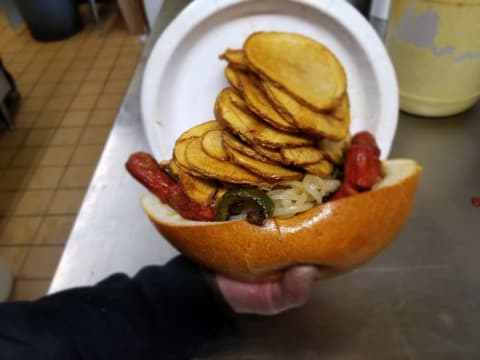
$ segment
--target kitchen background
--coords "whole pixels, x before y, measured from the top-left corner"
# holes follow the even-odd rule
[[[137,26],[142,15],[135,12],[135,8],[121,8],[121,1],[103,1],[96,4],[100,21],[96,23],[93,10],[87,2],[77,4],[83,25],[82,29],[62,40],[43,42],[34,39],[11,1],[2,1],[0,15],[0,57],[5,67],[14,78],[19,96],[12,92],[2,97],[13,124],[11,129],[7,128],[5,113],[2,117],[0,139],[0,260],[7,264],[15,279],[9,300],[29,300],[44,294],[47,290],[90,180],[135,67],[143,49],[142,42],[146,25]],[[0,295],[8,282],[0,276]],[[38,7],[42,1],[29,2]]]
[[[4,298],[11,300],[30,300],[45,294],[52,278],[73,224],[136,65],[143,51],[143,44],[161,9],[164,0],[112,0],[108,1],[82,0],[0,0],[0,58],[6,72],[0,72],[0,98],[1,102],[0,133],[0,301]],[[389,0],[349,0],[352,4],[373,22],[384,22],[387,16]],[[54,22],[55,26],[49,27],[46,11],[58,16]]]

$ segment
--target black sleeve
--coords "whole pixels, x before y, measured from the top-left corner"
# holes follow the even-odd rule
[[[120,274],[113,275],[95,286],[79,288],[63,291],[32,302],[7,303],[0,305],[0,360],[58,359],[65,360],[80,359],[189,359],[204,345],[235,335],[235,323],[233,313],[209,283],[203,271],[182,257],[178,257],[165,266],[153,266],[143,269],[132,279]]]

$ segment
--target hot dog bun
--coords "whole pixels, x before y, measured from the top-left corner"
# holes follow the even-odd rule
[[[263,226],[252,225],[246,221],[202,222],[185,220],[167,205],[163,204],[153,195],[144,195],[141,200],[142,208],[161,234],[184,255],[212,270],[237,279],[258,281],[278,277],[285,268],[298,264],[313,264],[322,269],[322,273],[327,276],[335,275],[355,268],[373,258],[397,236],[406,220],[414,199],[417,183],[421,170],[415,161],[407,159],[396,159],[382,162],[385,178],[370,191],[317,206],[305,212],[289,218],[272,218]]]

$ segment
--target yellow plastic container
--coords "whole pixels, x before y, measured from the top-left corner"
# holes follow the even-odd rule
[[[397,74],[400,90],[400,108],[407,112],[425,116],[448,116],[464,111],[475,104],[480,98],[480,0],[393,0],[386,35],[386,44]]]

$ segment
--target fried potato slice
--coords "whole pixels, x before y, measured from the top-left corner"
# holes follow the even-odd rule
[[[241,49],[227,49],[224,53],[220,55],[220,59],[226,60],[229,64],[238,69],[243,70],[248,70],[249,68],[247,59],[243,50]]]
[[[308,173],[324,178],[328,177],[333,171],[334,167],[329,161],[325,160],[321,160],[320,162],[313,164],[307,165],[303,167]]]
[[[345,137],[349,130],[349,114],[348,110],[346,116],[343,120],[340,120],[330,114],[311,110],[310,108],[301,104],[287,93],[271,83],[263,81],[263,85],[269,97],[282,114],[293,120],[296,126],[305,132],[314,136],[327,138],[333,140],[340,140]],[[345,107],[346,98],[342,98],[344,103],[339,106]]]
[[[324,159],[324,155],[322,151],[312,146],[303,146],[305,147],[281,148],[280,151],[281,155],[285,163],[292,164],[290,165],[300,166],[317,163]]]
[[[185,155],[185,151],[188,144],[193,140],[200,138],[197,136],[187,138],[180,141],[178,140],[176,141],[173,152],[173,158],[176,163],[180,169],[182,169],[187,172],[194,176],[201,176],[201,173],[200,173],[190,166],[186,159]]]
[[[165,170],[165,169],[169,169],[170,168],[171,160],[162,160],[158,162],[159,167]]]
[[[185,158],[185,149],[188,143],[192,139],[202,137],[205,133],[212,130],[221,129],[221,125],[217,120],[212,120],[197,125],[187,130],[178,137],[175,143],[173,151],[173,159],[179,167],[188,172],[194,176],[198,176],[202,175],[189,166]]]
[[[174,158],[172,158],[169,164],[169,168],[172,174],[176,176],[178,176],[179,172],[181,171],[181,167]]]
[[[228,190],[226,187],[219,187],[217,191],[214,198],[214,203],[215,205]]]
[[[217,185],[213,181],[194,176],[183,170],[184,169],[179,168],[178,176],[181,184],[182,188],[187,196],[192,200],[198,203],[205,205],[210,203],[214,197],[217,190]]]
[[[336,57],[327,47],[312,39],[299,34],[279,32],[256,32],[249,36],[245,42],[243,48],[250,68],[264,77],[269,79],[293,96],[296,100],[317,111],[333,109],[346,91],[346,76],[342,66]]]
[[[237,70],[230,65],[228,65],[225,69],[224,73],[227,80],[232,87],[238,91],[241,91],[241,86],[240,81],[238,77],[239,70]]]
[[[330,113],[330,115],[339,120],[344,122],[347,118],[348,122],[347,126],[349,127],[350,113],[350,104],[347,92],[342,98],[339,103],[337,107],[333,109]]]
[[[222,134],[222,130],[212,130],[205,133],[202,137],[202,142],[201,142],[203,150],[210,156],[218,160],[223,161],[227,161],[229,158],[227,153],[223,145]]]
[[[300,131],[298,128],[290,123],[276,110],[268,97],[261,88],[261,86],[254,77],[240,71],[239,70],[235,76],[239,83],[240,87],[240,91],[249,109],[271,125],[276,128],[283,131],[295,133]]]
[[[291,170],[279,165],[271,164],[260,161],[246,155],[236,150],[231,148],[227,148],[227,152],[229,153],[230,157],[235,163],[260,176],[269,179],[277,181],[292,180],[297,180],[303,178],[303,173],[297,171]]]
[[[272,148],[276,148],[290,146],[299,146],[312,144],[312,139],[305,136],[287,133],[283,132],[272,127],[254,115],[240,108],[237,104],[243,102],[242,98],[231,88],[226,88],[220,92],[215,103],[215,115],[218,121],[222,123],[234,133],[245,141],[251,144],[258,144]]]
[[[227,148],[231,148],[240,152],[246,155],[261,161],[270,162],[270,160],[260,154],[253,149],[250,145],[245,143],[227,131],[223,131],[222,134],[223,145]]]
[[[316,144],[318,148],[322,152],[326,159],[330,160],[333,163],[337,165],[341,164],[343,162],[344,154],[350,142],[350,136],[348,133],[345,138],[339,141],[334,141],[327,139],[323,139],[319,140]]]
[[[278,149],[272,149],[261,145],[253,144],[252,146],[255,151],[270,160],[277,163],[283,163],[284,161],[282,156]]]
[[[270,185],[267,180],[251,172],[240,166],[230,162],[220,161],[212,157],[205,153],[202,147],[200,138],[193,138],[188,143],[185,150],[185,158],[189,166],[205,177],[232,183],[252,185],[259,187],[269,187]]]
[[[203,134],[207,132],[207,131],[221,129],[221,125],[215,120],[211,120],[206,122],[205,122],[195,126],[187,130],[178,137],[176,141],[178,142],[190,138],[203,136]]]

